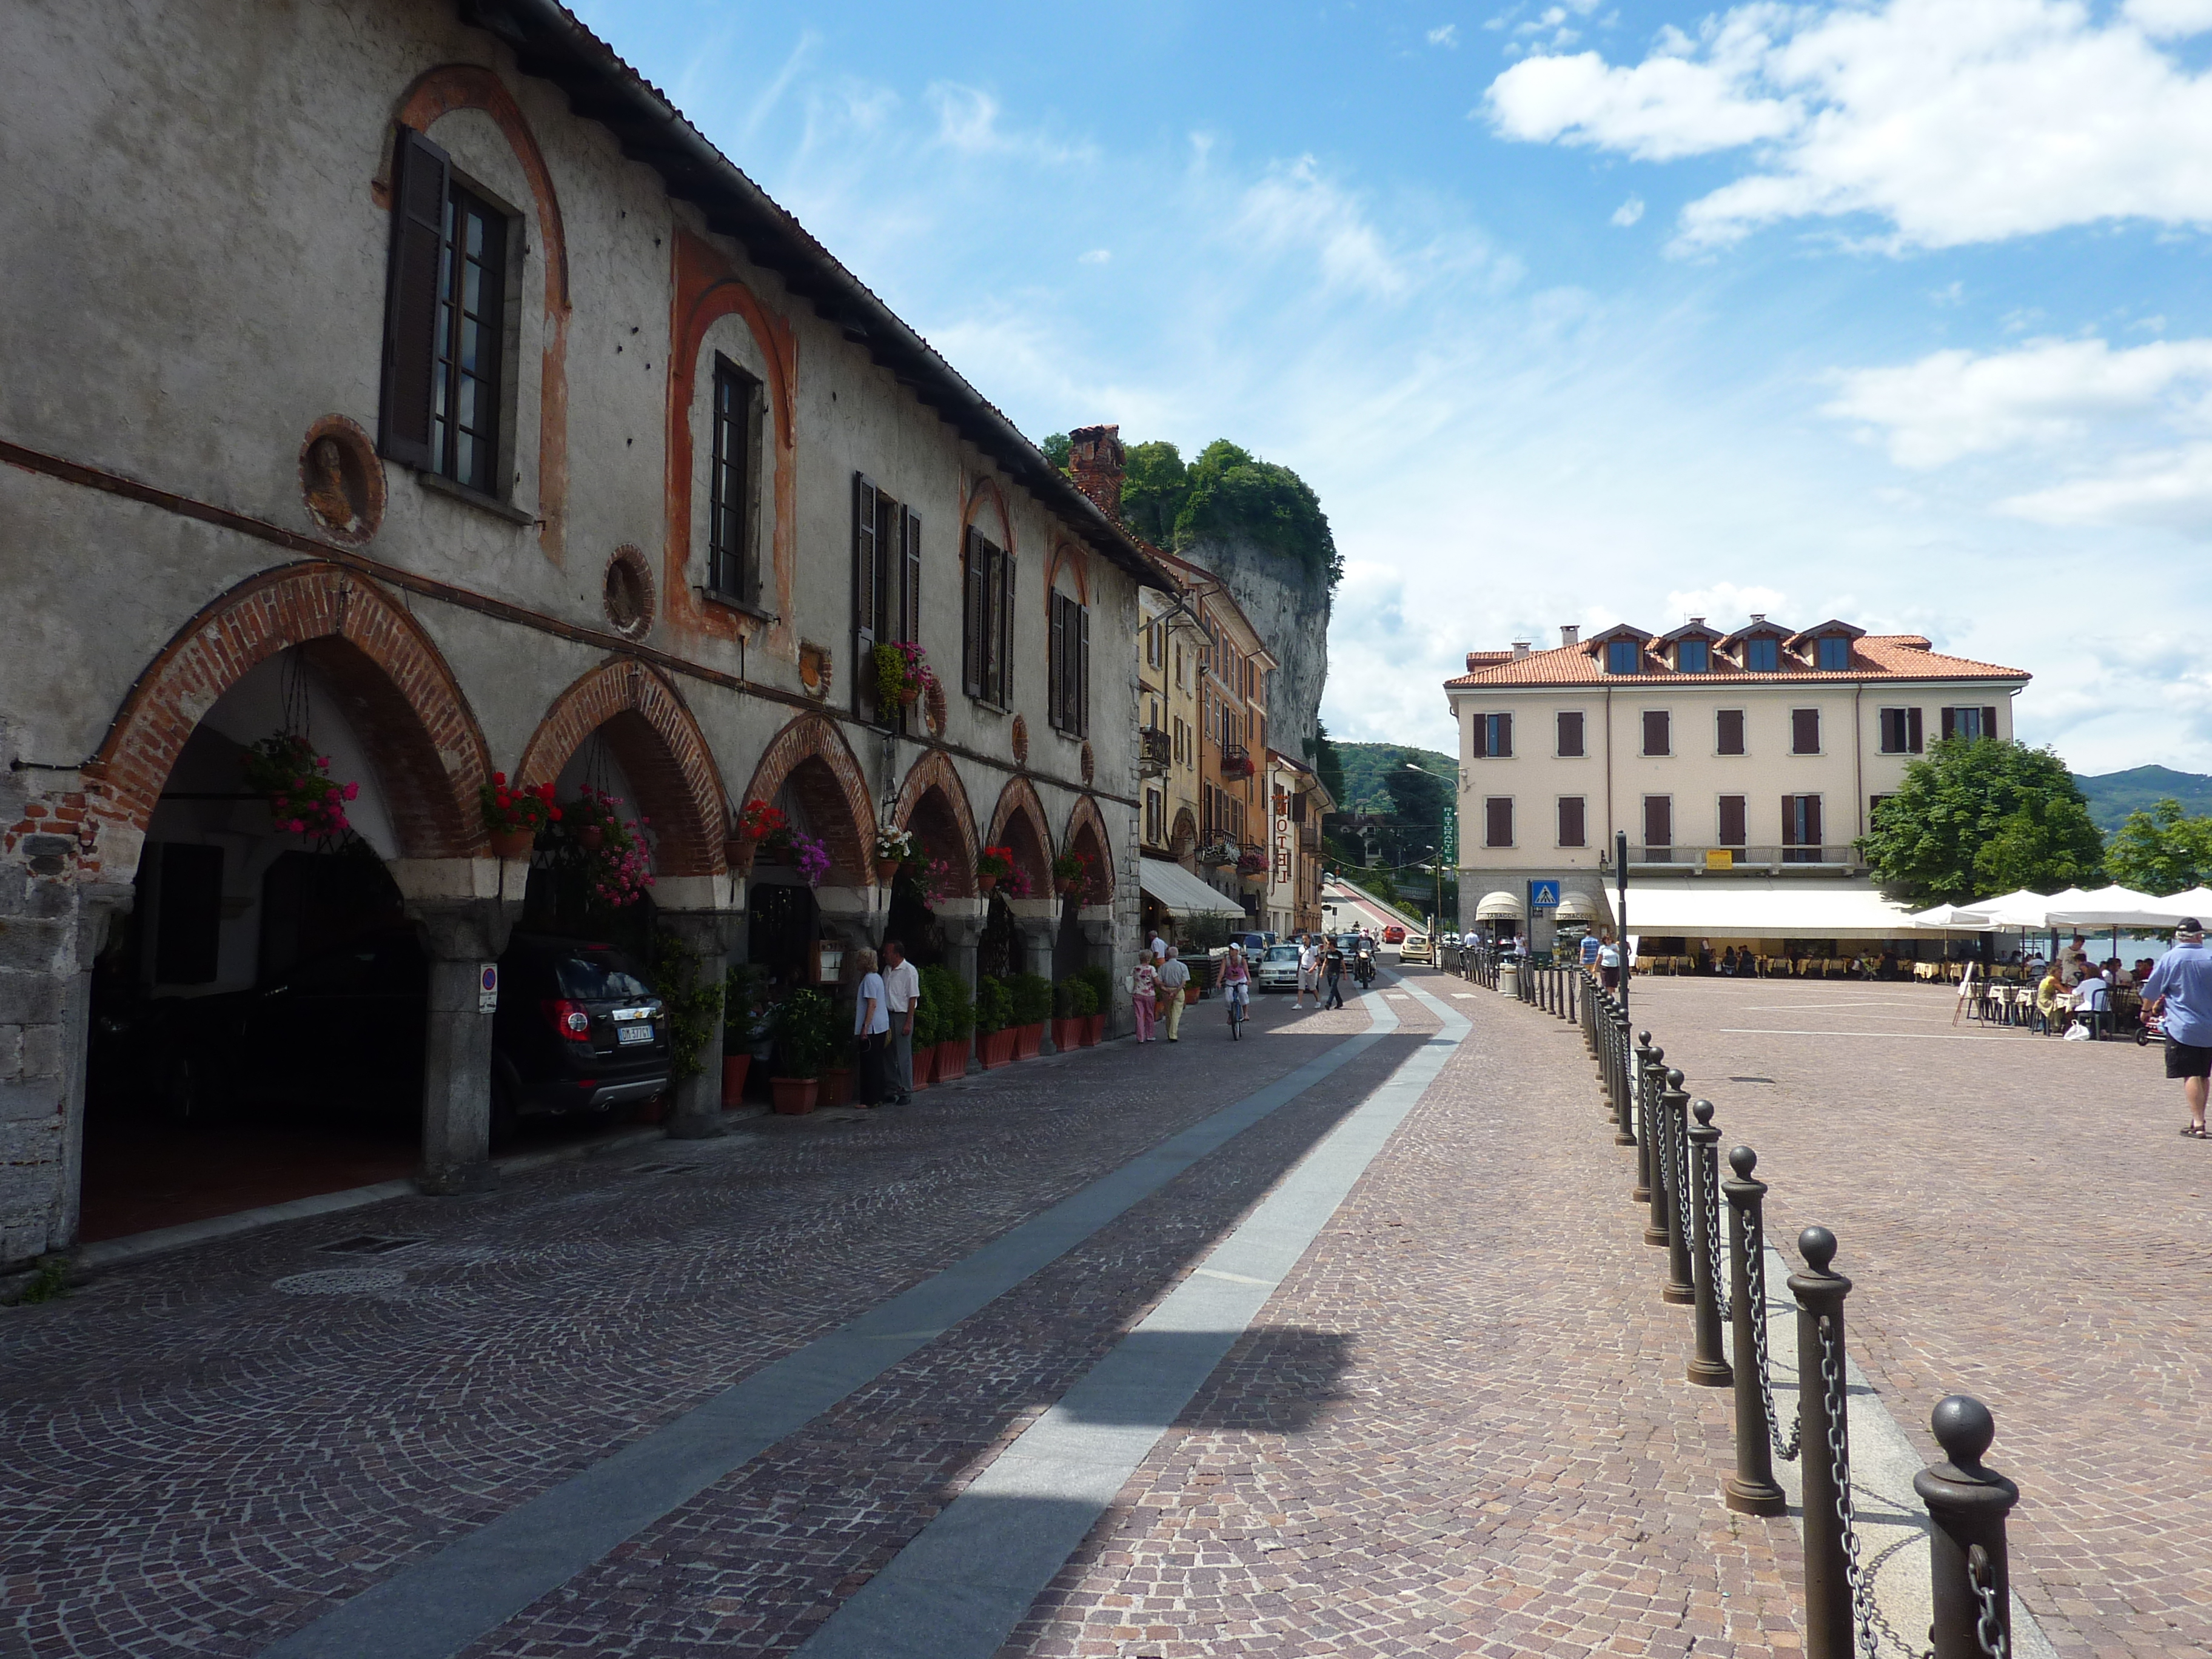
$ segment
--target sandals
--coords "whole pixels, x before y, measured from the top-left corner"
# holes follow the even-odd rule
[[[2212,1131],[2208,1131],[2206,1126],[2192,1123],[2182,1128],[2179,1133],[2185,1138],[2206,1139],[2212,1138]]]

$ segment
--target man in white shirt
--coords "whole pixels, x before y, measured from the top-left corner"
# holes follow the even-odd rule
[[[1166,1040],[1170,1042],[1179,1042],[1179,1026],[1186,1000],[1186,988],[1190,980],[1190,969],[1180,959],[1176,947],[1169,946],[1164,962],[1157,970],[1157,1000],[1166,1030]]]
[[[1316,978],[1318,954],[1316,945],[1311,937],[1301,934],[1299,941],[1298,975],[1297,989],[1293,1005],[1294,1009],[1302,1008],[1304,997],[1310,988],[1315,989],[1318,1003],[1318,989]]]
[[[884,943],[883,973],[894,1059],[892,1082],[897,1103],[905,1103],[911,1097],[913,1086],[913,1038],[915,1012],[921,995],[919,972],[905,957],[902,940],[890,939]]]
[[[1159,933],[1156,931],[1147,945],[1156,963],[1163,962],[1166,959],[1169,946]]]
[[[2072,992],[2072,1005],[2076,1022],[2088,1024],[2093,1037],[2098,1034],[2104,1022],[2103,1017],[2109,1006],[2109,987],[2100,970],[2092,964]]]

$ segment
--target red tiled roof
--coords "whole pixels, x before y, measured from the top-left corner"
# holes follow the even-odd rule
[[[1643,682],[1693,684],[1849,683],[1856,679],[1965,680],[2013,679],[2024,683],[2032,678],[2026,671],[1934,653],[1924,635],[1866,635],[1853,641],[1852,665],[1848,670],[1822,672],[1800,665],[1772,672],[1747,671],[1716,656],[1712,672],[1700,674],[1679,673],[1651,653],[1642,653],[1639,672],[1634,675],[1611,675],[1601,668],[1599,647],[1592,641],[1533,653],[1517,659],[1510,652],[1468,653],[1468,672],[1443,682],[1446,689],[1547,685],[1593,687]]]

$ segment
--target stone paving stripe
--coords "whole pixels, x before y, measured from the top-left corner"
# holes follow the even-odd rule
[[[1832,1031],[1762,1028],[1718,1028],[1723,1035],[1777,1035],[1797,1036],[1877,1038],[1888,1040],[1958,1041],[1979,1042],[2002,1042],[2004,1038],[1969,1034],[1874,1031]]]
[[[1371,992],[1362,995],[1373,1024],[1276,1081],[1182,1130],[931,1278],[780,1359],[596,1464],[345,1602],[263,1650],[268,1659],[447,1659],[650,1526],[1075,1247],[1240,1133],[1364,1053],[1400,1025],[1396,1016]]]
[[[1445,1024],[1297,1165],[1186,1280],[986,1468],[887,1565],[843,1603],[799,1651],[804,1659],[991,1659],[1294,1267],[1472,1028],[1466,1019],[1431,996],[1419,995]]]

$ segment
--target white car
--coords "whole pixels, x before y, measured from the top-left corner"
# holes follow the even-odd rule
[[[1278,944],[1268,948],[1258,961],[1255,974],[1256,988],[1261,991],[1288,989],[1295,991],[1298,988],[1298,947],[1293,945]]]
[[[1400,947],[1400,963],[1416,963],[1426,965],[1434,965],[1434,957],[1430,938],[1425,933],[1408,933]]]

